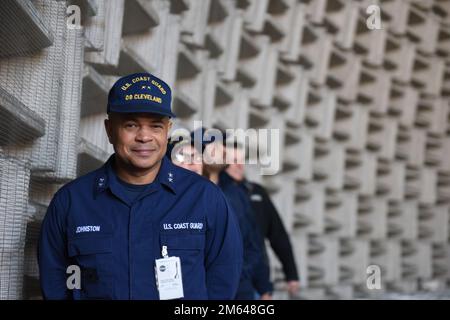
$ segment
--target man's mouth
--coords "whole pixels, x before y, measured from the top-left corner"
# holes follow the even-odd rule
[[[149,156],[155,152],[157,150],[155,149],[132,149],[132,152],[137,155],[140,156],[145,157]]]

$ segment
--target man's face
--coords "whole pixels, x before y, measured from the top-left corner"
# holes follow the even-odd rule
[[[207,144],[204,150],[203,155],[203,164],[205,168],[209,171],[219,171],[223,170],[226,166],[226,150],[221,142],[214,142]]]
[[[244,179],[245,169],[244,163],[245,159],[245,158],[244,154],[242,150],[238,148],[229,148],[231,149],[227,149],[227,154],[230,160],[232,160],[232,164],[231,162],[226,169],[226,171],[233,179],[237,181],[241,181]]]
[[[130,169],[139,170],[148,170],[159,164],[166,152],[168,133],[171,127],[171,123],[168,117],[146,113],[112,113],[106,121],[105,119],[105,125],[110,143],[114,146],[114,149],[119,161]]]
[[[192,171],[202,176],[203,165],[201,157],[197,149],[189,144],[184,144],[175,150],[172,159],[173,163],[188,170]]]

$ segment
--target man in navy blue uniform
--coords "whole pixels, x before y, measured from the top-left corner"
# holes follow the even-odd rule
[[[162,286],[158,287],[155,273],[164,272],[165,268],[155,269],[155,260],[177,257],[181,260],[182,296],[186,299],[232,299],[236,293],[241,272],[243,255],[241,235],[235,216],[219,188],[201,176],[174,165],[165,155],[168,135],[171,125],[171,89],[165,82],[148,73],[140,73],[123,77],[116,82],[109,93],[105,126],[109,140],[115,151],[104,166],[67,184],[56,193],[50,204],[41,229],[38,254],[41,288],[45,299],[160,299]],[[81,288],[68,288],[68,266],[80,267]],[[180,279],[178,272],[174,278]]]
[[[286,279],[287,284],[286,288],[292,299],[297,297],[300,284],[294,255],[289,236],[278,213],[267,192],[263,186],[253,182],[248,181],[245,177],[245,148],[236,144],[232,150],[227,150],[227,154],[233,155],[234,159],[226,169],[227,176],[234,181],[248,197],[255,214],[255,219],[263,237],[268,239],[273,250],[281,262]],[[264,244],[264,257],[269,265],[268,257]],[[263,269],[259,269],[261,277],[266,278]]]
[[[201,128],[191,133],[191,140],[199,139],[201,143],[204,162],[203,166],[205,173],[211,181],[219,185],[237,216],[243,240],[244,250],[244,256],[243,267],[239,287],[235,299],[238,300],[252,300],[256,298],[255,291],[257,292],[261,299],[270,299],[273,288],[270,279],[270,270],[266,259],[264,259],[264,243],[257,227],[252,208],[247,196],[224,170],[227,166],[227,159],[225,143],[226,135],[218,129],[209,129]]]

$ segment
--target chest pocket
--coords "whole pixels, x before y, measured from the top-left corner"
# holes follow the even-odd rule
[[[167,246],[168,254],[170,256],[176,256],[180,258],[181,262],[183,276],[192,269],[198,267],[202,267],[204,258],[205,238],[205,233],[183,233],[171,232],[169,233],[162,233],[160,237],[160,242],[161,246]]]
[[[68,255],[74,265],[80,266],[81,276],[81,289],[73,291],[74,298],[89,299],[111,299],[113,290],[112,286],[113,282],[111,267],[112,268],[112,237],[91,237],[85,237],[75,238],[68,241]]]

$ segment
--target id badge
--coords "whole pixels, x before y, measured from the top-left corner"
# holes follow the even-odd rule
[[[184,297],[183,288],[181,268],[180,258],[173,256],[171,257],[166,257],[159,259],[155,260],[155,273],[157,286],[159,293],[160,300],[166,300],[182,298]]]

